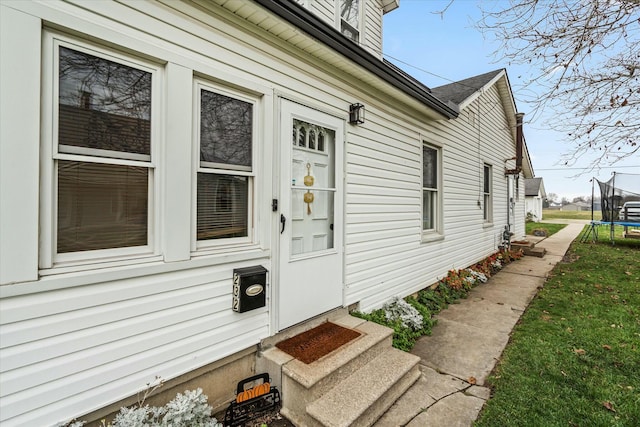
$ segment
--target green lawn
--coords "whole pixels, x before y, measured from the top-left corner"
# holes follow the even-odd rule
[[[591,220],[592,212],[590,211],[565,211],[544,209],[542,217],[543,217],[543,221],[549,219],[576,219]],[[600,220],[602,216],[600,211],[593,211],[594,220]]]
[[[475,426],[640,426],[640,241],[620,240],[612,245],[607,234],[597,243],[572,243],[565,261],[557,265],[544,287],[530,305],[514,330],[511,340],[489,381],[493,396],[487,403]]]
[[[566,227],[566,224],[558,224],[539,222],[526,222],[525,225],[525,230],[527,235],[534,235],[534,231],[539,230],[544,230],[547,234],[547,236],[554,234],[565,227]]]

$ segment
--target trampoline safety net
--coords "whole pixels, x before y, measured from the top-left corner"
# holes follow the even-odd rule
[[[614,173],[612,177],[609,181],[603,182],[596,180],[600,188],[601,196],[602,222],[611,222],[640,223],[640,174]]]

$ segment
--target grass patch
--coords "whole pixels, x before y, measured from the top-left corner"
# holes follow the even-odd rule
[[[562,262],[555,267],[545,286],[531,303],[513,332],[511,340],[494,372],[488,381],[494,392],[474,426],[640,426],[640,242],[610,245],[608,233],[604,242],[580,243],[576,240],[571,246],[565,259],[572,262]]]
[[[534,235],[534,230],[544,230],[548,236],[554,234],[560,230],[566,227],[566,224],[559,224],[539,222],[525,222],[525,230],[527,235]]]
[[[574,219],[591,220],[592,211],[562,211],[558,210],[544,209],[543,212],[543,220],[554,219]],[[594,211],[594,220],[601,220],[601,211]]]
[[[587,240],[590,242],[606,243],[616,245],[614,246],[637,248],[640,244],[640,240],[631,238],[623,238],[624,226],[613,226],[613,242],[611,235],[611,227],[608,223],[594,226],[597,238],[594,239],[593,234],[590,234]]]

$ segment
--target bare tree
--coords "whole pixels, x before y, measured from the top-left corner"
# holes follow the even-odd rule
[[[526,101],[536,106],[535,114],[543,114],[550,128],[564,133],[575,146],[563,159],[565,164],[573,164],[586,153],[599,153],[589,165],[591,169],[631,156],[640,150],[640,0],[510,0],[507,8],[496,2],[480,3],[484,18],[476,25],[501,43],[495,54],[497,58],[510,64],[530,65],[529,75],[523,77],[524,88],[520,91]]]

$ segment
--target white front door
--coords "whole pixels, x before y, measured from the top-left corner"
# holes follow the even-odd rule
[[[280,148],[281,152],[280,205],[280,226],[278,304],[278,326],[280,330],[342,305],[343,300],[342,247],[343,223],[342,171],[344,122],[340,119],[283,99],[282,104]]]

